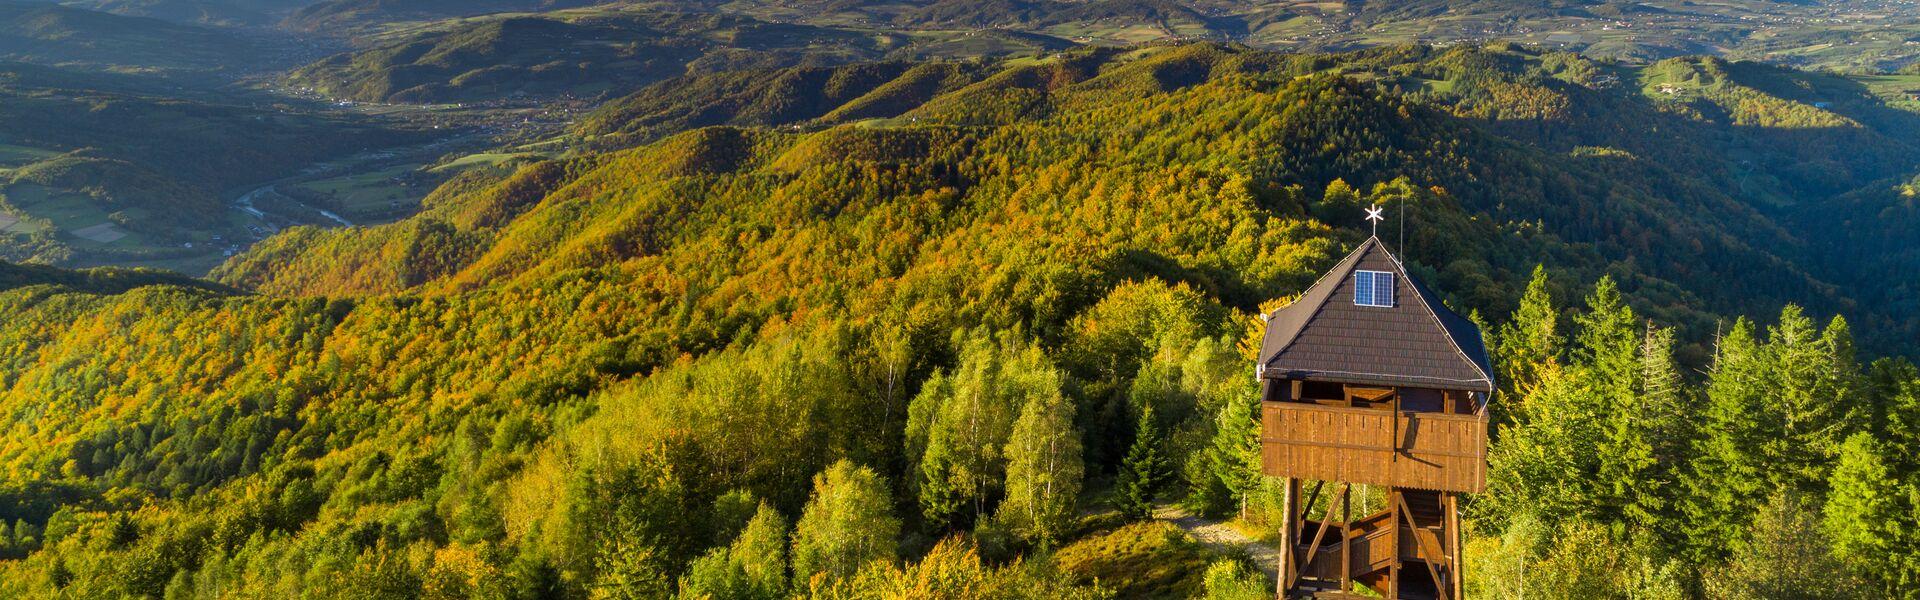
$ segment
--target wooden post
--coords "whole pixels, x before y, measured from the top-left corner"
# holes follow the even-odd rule
[[[1351,577],[1351,545],[1352,539],[1351,498],[1343,495],[1342,504],[1342,532],[1340,576],[1340,591],[1344,593],[1352,590]]]
[[[1386,600],[1399,600],[1399,585],[1401,565],[1399,524],[1401,520],[1398,498],[1400,492],[1398,488],[1388,488],[1386,494],[1389,516],[1389,537],[1388,550],[1390,558],[1388,572],[1387,592],[1385,596]]]
[[[1299,483],[1297,479],[1289,477],[1286,481],[1283,505],[1284,515],[1283,519],[1281,553],[1277,585],[1277,599],[1285,600],[1288,591],[1292,584],[1296,572],[1295,563],[1295,554],[1297,542],[1295,532],[1299,518],[1296,505],[1298,501]]]
[[[1422,560],[1441,600],[1450,600],[1449,585],[1441,570],[1446,564],[1436,564],[1444,562],[1448,553],[1442,546],[1444,542],[1439,539],[1432,539],[1433,535],[1422,528],[1416,521],[1413,513],[1403,494],[1396,496],[1397,508],[1401,509],[1409,530],[1413,534],[1416,553]],[[1395,523],[1396,529],[1400,523]]]
[[[1458,512],[1458,499],[1456,493],[1443,493],[1445,499],[1446,519],[1450,570],[1449,575],[1452,597],[1456,600],[1464,598],[1464,572],[1461,560],[1463,555],[1462,542],[1462,534]]]
[[[1318,550],[1331,527],[1332,522],[1331,513],[1331,504],[1323,516],[1321,523],[1312,539],[1305,548],[1306,556],[1300,560],[1300,570],[1305,571],[1318,557]],[[1339,494],[1340,501],[1344,502],[1350,493],[1351,484],[1343,484]]]

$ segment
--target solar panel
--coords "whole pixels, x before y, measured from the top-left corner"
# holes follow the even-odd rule
[[[1392,273],[1379,271],[1362,271],[1355,272],[1355,293],[1354,304],[1361,306],[1384,307],[1392,307],[1394,300],[1394,281]]]

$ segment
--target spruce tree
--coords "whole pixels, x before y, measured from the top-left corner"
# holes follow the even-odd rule
[[[1702,561],[1722,559],[1744,530],[1754,512],[1773,490],[1760,453],[1763,445],[1780,434],[1776,411],[1768,410],[1767,359],[1750,322],[1743,318],[1735,321],[1730,330],[1720,337],[1707,385],[1704,424],[1695,440],[1695,457],[1687,477],[1689,493],[1683,496],[1695,558]]]
[[[1602,521],[1608,523],[1650,520],[1648,503],[1660,502],[1659,497],[1648,498],[1649,473],[1659,462],[1650,425],[1658,409],[1650,406],[1641,389],[1642,347],[1657,340],[1642,340],[1635,333],[1635,318],[1610,277],[1603,277],[1587,300],[1588,311],[1577,317],[1577,385],[1574,399],[1583,405],[1580,412],[1596,416],[1600,429],[1596,478]]]
[[[1546,370],[1558,368],[1561,342],[1558,327],[1558,314],[1548,289],[1549,281],[1544,265],[1537,265],[1517,308],[1510,320],[1494,331],[1494,357],[1505,398],[1510,402],[1521,402],[1533,394]],[[1494,406],[1505,406],[1504,402]]]
[[[1214,480],[1228,491],[1244,518],[1249,495],[1261,484],[1261,453],[1256,398],[1230,398],[1217,415],[1215,433],[1204,452],[1206,461]]]
[[[1143,405],[1138,419],[1134,440],[1124,460],[1119,474],[1117,504],[1122,515],[1131,520],[1141,521],[1151,519],[1156,498],[1168,475],[1168,462],[1163,453],[1161,438],[1151,405]]]
[[[1672,355],[1674,336],[1672,329],[1648,327],[1639,351],[1638,390],[1629,405],[1620,409],[1631,414],[1622,429],[1630,432],[1631,442],[1618,446],[1631,449],[1633,456],[1625,462],[1631,465],[1631,469],[1621,469],[1622,476],[1629,478],[1616,485],[1623,515],[1629,523],[1658,536],[1670,547],[1683,541],[1677,538],[1685,526],[1680,522],[1680,508],[1673,500],[1683,493],[1678,484],[1679,467],[1692,459],[1687,442],[1685,415],[1687,409],[1684,386]]]
[[[1914,580],[1899,567],[1903,561],[1890,559],[1904,554],[1896,553],[1905,532],[1899,524],[1903,515],[1910,514],[1901,496],[1898,483],[1883,459],[1885,449],[1868,434],[1860,433],[1850,437],[1844,445],[1829,482],[1831,490],[1824,508],[1825,531],[1836,555],[1874,578],[1889,589],[1895,589]]]
[[[1846,438],[1857,429],[1852,397],[1853,393],[1852,374],[1840,375],[1838,368],[1852,368],[1852,357],[1840,358],[1835,355],[1836,349],[1851,353],[1851,341],[1843,320],[1832,338],[1819,333],[1813,322],[1798,306],[1789,305],[1782,309],[1779,322],[1769,331],[1766,352],[1770,362],[1767,372],[1772,398],[1765,407],[1776,413],[1780,431],[1763,446],[1776,485],[1788,485],[1809,493],[1817,493]]]

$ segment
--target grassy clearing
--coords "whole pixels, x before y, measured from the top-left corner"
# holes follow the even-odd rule
[[[448,163],[431,168],[430,172],[438,174],[451,174],[475,168],[480,168],[496,166],[511,161],[524,158],[536,158],[542,156],[536,153],[526,152],[516,153],[481,153],[464,156]]]
[[[1089,536],[1060,549],[1054,557],[1061,569],[1087,582],[1097,581],[1101,586],[1113,590],[1119,598],[1192,598],[1204,590],[1204,572],[1209,564],[1216,557],[1203,546],[1173,525],[1162,522],[1143,522],[1125,526],[1111,532]]]
[[[392,213],[399,206],[410,204],[424,195],[424,191],[405,186],[396,180],[416,170],[419,166],[409,164],[378,170],[304,182],[287,186],[298,192],[321,199],[344,214],[358,215]]]
[[[16,184],[5,189],[4,193],[8,202],[22,213],[50,221],[56,228],[68,231],[88,227],[109,221],[109,214],[97,206],[88,198],[67,194],[58,193],[43,186],[31,184]]]

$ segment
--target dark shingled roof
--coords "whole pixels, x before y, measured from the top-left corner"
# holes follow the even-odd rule
[[[1435,294],[1406,273],[1398,260],[1375,238],[1370,238],[1316,282],[1297,301],[1270,314],[1259,360],[1260,377],[1271,379],[1295,379],[1359,384],[1491,392],[1494,386],[1491,365],[1479,327],[1445,307]],[[1355,270],[1392,272],[1395,282],[1394,307],[1361,306],[1354,304]]]

